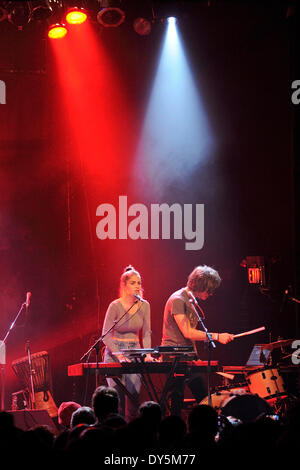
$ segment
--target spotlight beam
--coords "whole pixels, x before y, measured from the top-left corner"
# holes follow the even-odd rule
[[[136,154],[135,170],[143,189],[148,188],[161,196],[168,187],[178,183],[183,184],[184,180],[188,181],[197,166],[205,164],[212,153],[214,142],[206,114],[180,38],[177,22],[173,18],[166,23],[167,28],[164,42],[143,125],[142,132]]]

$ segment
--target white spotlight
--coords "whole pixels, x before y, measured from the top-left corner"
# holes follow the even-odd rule
[[[168,17],[167,20],[170,26],[171,25],[175,25],[177,20],[176,17]]]

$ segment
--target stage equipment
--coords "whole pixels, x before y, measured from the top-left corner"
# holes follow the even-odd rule
[[[68,367],[68,376],[77,376],[92,375],[98,372],[99,375],[110,377],[116,377],[125,374],[139,374],[143,372],[143,368],[148,374],[160,374],[169,373],[172,367],[172,361],[158,362],[152,361],[140,363],[139,362],[105,363],[81,363],[70,365]],[[199,373],[206,371],[208,365],[208,361],[179,361],[175,369],[175,373],[179,374],[183,374],[189,371],[193,373]],[[212,371],[218,371],[218,361],[211,361]]]
[[[13,411],[27,409],[31,408],[29,403],[30,399],[29,392],[25,390],[18,390],[20,391],[13,392],[11,396],[12,400],[11,401],[11,410]]]
[[[93,374],[100,375],[107,377],[112,377],[129,399],[136,403],[136,400],[119,379],[124,374],[140,374],[142,382],[150,400],[159,402],[163,409],[167,403],[167,396],[170,382],[174,377],[179,376],[189,378],[195,374],[207,372],[209,366],[211,371],[218,371],[218,361],[208,361],[180,361],[182,355],[171,352],[170,356],[173,360],[161,362],[149,361],[150,362],[138,361],[137,357],[134,362],[110,363],[81,363],[68,366],[68,376],[80,376]],[[151,378],[151,374],[166,374],[166,381],[159,397]]]
[[[0,410],[4,410],[5,406],[4,402],[5,388],[5,374],[6,354],[6,346],[4,341],[0,340],[0,367],[1,371],[0,382],[1,383],[0,394],[1,399],[0,400]]]
[[[9,22],[15,26],[20,30],[22,30],[24,26],[28,24],[29,20],[29,13],[28,2],[10,2],[7,7],[8,15],[7,17]]]
[[[217,413],[221,412],[223,404],[228,401],[229,398],[239,395],[243,395],[247,393],[249,393],[249,389],[246,384],[246,386],[238,388],[227,388],[221,389],[217,391],[211,395],[211,406],[216,409]],[[208,405],[208,397],[206,397],[199,403],[202,404]]]
[[[211,350],[216,348],[216,345],[212,337],[212,335],[208,330],[204,323],[205,316],[204,312],[198,302],[198,301],[190,290],[188,290],[189,301],[193,310],[193,315],[194,317],[191,324],[194,329],[200,323],[202,330],[206,333],[206,338],[205,342],[207,346],[207,357],[208,361],[207,370],[207,380],[208,400],[208,404],[211,405],[211,383],[210,385],[211,377]],[[195,351],[197,351],[196,342],[193,341]]]
[[[53,8],[51,7],[51,3],[55,3],[53,1],[49,0],[33,0],[27,2],[29,10],[29,21],[44,21],[48,19],[53,13]]]
[[[256,394],[262,398],[268,400],[273,399],[282,398],[287,396],[286,388],[282,377],[278,368],[266,368],[250,374],[249,373],[246,379],[251,393]]]
[[[193,346],[158,346],[154,348],[150,348],[122,349],[121,351],[114,353],[116,356],[120,355],[124,355],[130,358],[136,358],[143,359],[147,354],[151,354],[155,357],[161,357],[162,355],[166,358],[172,358],[175,356],[180,355],[182,359],[186,358],[193,359],[197,359],[197,357]]]
[[[177,21],[177,18],[173,16],[169,16],[167,19],[167,22],[172,25],[175,25]]]
[[[85,10],[81,8],[74,7],[69,10],[66,15],[66,22],[72,25],[79,25],[84,23],[87,19],[87,14]]]
[[[0,341],[0,355],[1,377],[1,396],[0,409],[4,409],[5,405],[5,381],[6,347],[6,342],[8,338],[24,308],[27,312],[30,302],[31,292],[27,292],[25,302],[22,303],[20,308],[16,316],[10,326],[3,340],[4,341]]]
[[[49,416],[46,410],[20,410],[16,411],[8,411],[8,413],[13,414],[14,424],[17,428],[27,431],[34,427],[39,426],[45,426],[50,427],[54,433],[58,432],[53,420]]]
[[[66,36],[67,32],[68,32],[66,26],[63,24],[58,24],[58,23],[51,26],[50,27],[48,31],[48,37],[52,39],[60,39]]]
[[[47,410],[51,417],[57,416],[57,407],[53,399],[50,391],[52,387],[51,380],[50,365],[49,356],[47,351],[41,351],[30,356],[31,360],[31,365],[28,356],[16,360],[12,362],[12,368],[19,380],[24,390],[28,391],[30,398],[30,403],[31,409]]]
[[[105,27],[115,28],[121,25],[125,20],[125,12],[121,8],[121,0],[98,0],[99,4],[101,8],[97,15],[97,19],[98,23]]]
[[[249,423],[257,418],[261,415],[273,415],[274,411],[271,405],[266,401],[262,398],[257,395],[249,394],[236,394],[225,399],[221,406],[220,414],[224,416],[229,417],[228,416],[236,418],[242,421],[242,423]]]
[[[133,25],[134,31],[138,34],[142,36],[148,35],[151,33],[152,25],[151,27],[151,22],[145,18],[139,17],[134,20]]]
[[[266,344],[261,344],[260,347],[264,348],[262,349],[267,349],[272,351],[277,348],[283,348],[292,345],[292,343],[296,340],[294,339],[280,339],[278,341]]]

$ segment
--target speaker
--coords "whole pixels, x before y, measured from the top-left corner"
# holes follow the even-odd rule
[[[52,431],[56,433],[57,429],[53,421],[50,417],[48,412],[45,410],[19,410],[15,411],[6,411],[13,415],[14,420],[14,424],[16,427],[26,431],[36,426],[45,425],[50,427]]]

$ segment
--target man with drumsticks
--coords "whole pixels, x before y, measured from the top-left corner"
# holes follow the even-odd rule
[[[221,283],[221,279],[217,271],[211,267],[203,265],[197,267],[190,273],[186,287],[182,288],[171,295],[166,303],[164,311],[162,343],[163,346],[195,346],[195,341],[205,341],[207,338],[206,332],[196,329],[199,321],[191,304],[197,299],[205,301],[212,295]],[[170,387],[171,407],[171,414],[175,414],[180,415],[183,402],[184,388],[184,380],[180,377],[175,377]],[[207,394],[205,383],[201,373],[186,381],[194,396],[197,402],[201,401]],[[211,333],[212,340],[225,344],[231,342],[234,338],[234,334],[224,333]],[[204,319],[204,315],[198,302],[197,306]]]

